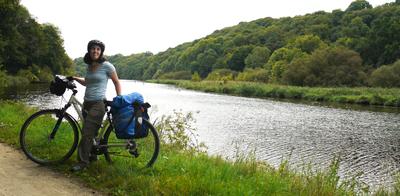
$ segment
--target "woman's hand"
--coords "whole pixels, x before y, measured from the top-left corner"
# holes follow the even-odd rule
[[[68,76],[67,79],[71,81],[75,80],[76,81],[81,84],[81,85],[86,86],[86,83],[84,78],[72,76]]]

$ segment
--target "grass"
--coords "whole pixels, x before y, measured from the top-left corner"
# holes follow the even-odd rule
[[[228,161],[220,157],[210,156],[205,153],[195,150],[185,150],[183,143],[176,145],[172,139],[167,143],[162,143],[160,155],[153,168],[139,169],[130,162],[123,158],[119,159],[112,164],[108,164],[103,158],[91,165],[88,169],[78,173],[72,173],[68,170],[75,161],[76,154],[65,163],[52,168],[68,176],[78,177],[90,187],[111,195],[353,195],[364,194],[368,192],[368,188],[360,186],[355,180],[343,180],[338,177],[339,159],[333,160],[329,168],[319,171],[308,169],[300,173],[292,171],[285,161],[277,169],[264,162],[259,162],[251,155],[238,157],[232,161]],[[5,101],[0,101],[0,141],[19,148],[18,136],[21,125],[35,110],[20,103]],[[187,119],[183,118],[177,119],[170,117],[168,123],[177,122],[178,126],[167,126],[171,129],[181,126]],[[390,193],[386,190],[382,189],[376,194],[383,195],[395,194],[399,192]],[[43,122],[44,126],[51,121]]]
[[[400,107],[400,89],[396,88],[380,88],[358,87],[351,88],[347,87],[333,87],[329,88],[315,87],[303,87],[279,85],[261,83],[249,82],[225,81],[227,82],[215,81],[208,81],[194,82],[186,80],[152,80],[148,82],[151,82],[169,84],[175,85],[179,87],[188,89],[225,94],[235,95],[247,97],[268,98],[289,99],[324,102],[368,105],[372,105],[396,107]]]

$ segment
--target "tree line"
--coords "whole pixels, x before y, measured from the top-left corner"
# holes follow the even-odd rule
[[[238,80],[303,86],[367,86],[400,87],[400,72],[394,71],[400,68],[400,62],[396,62],[400,57],[400,11],[400,0],[373,8],[367,0],[355,0],[343,11],[338,9],[331,12],[320,11],[302,16],[275,18],[268,17],[248,22],[242,22],[235,26],[225,28],[214,32],[206,37],[189,42],[156,54],[148,52],[126,56],[118,55],[109,56],[109,60],[114,63],[121,78],[141,80],[152,79],[175,79]],[[82,72],[83,60],[79,58],[74,61]]]
[[[51,24],[40,24],[33,18],[25,7],[21,5],[19,0],[0,0],[0,77],[0,85],[4,86],[27,82],[49,81],[53,78],[53,74],[66,74],[74,72],[73,61],[67,55],[63,46],[63,40],[60,35],[58,28]]]

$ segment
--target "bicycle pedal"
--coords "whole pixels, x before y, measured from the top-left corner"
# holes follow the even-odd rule
[[[136,159],[139,155],[138,151],[136,150],[138,149],[133,149],[135,150],[129,150],[129,153],[133,155],[133,157],[134,155]]]

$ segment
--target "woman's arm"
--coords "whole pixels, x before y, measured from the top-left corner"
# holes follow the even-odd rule
[[[86,84],[85,79],[80,77],[70,76],[71,78],[79,83],[84,86],[86,86]]]
[[[115,89],[117,96],[121,95],[121,87],[118,76],[116,72],[114,72],[111,74],[111,78],[114,84],[115,88]]]

